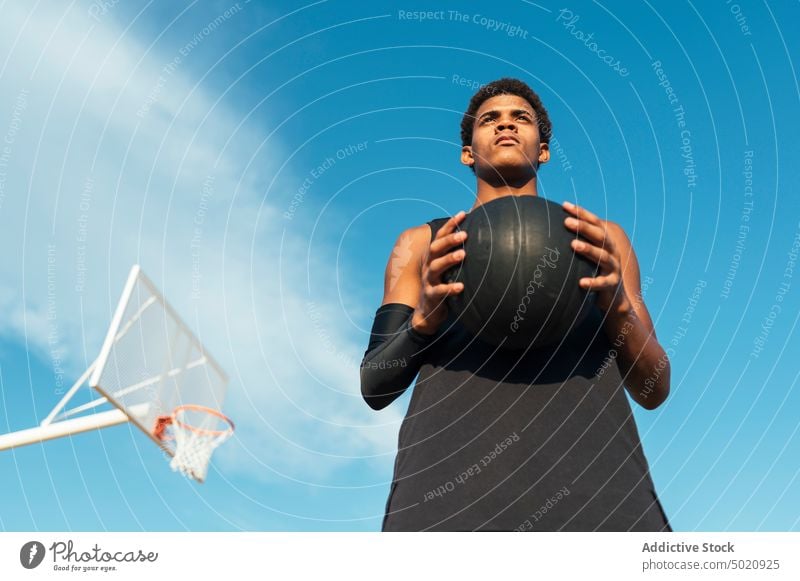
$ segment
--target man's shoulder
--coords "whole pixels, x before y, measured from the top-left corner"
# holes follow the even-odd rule
[[[420,246],[427,248],[435,235],[436,231],[446,222],[448,218],[438,218],[422,224],[410,227],[402,231],[398,237],[398,241],[402,240],[407,242],[411,242],[416,246]]]
[[[431,226],[427,223],[409,227],[402,231],[399,236],[398,239],[410,240],[419,243],[429,238],[431,233]]]
[[[605,223],[609,234],[616,245],[620,245],[623,247],[627,247],[632,249],[632,244],[624,228],[619,224],[617,222],[606,220]]]
[[[431,238],[431,230],[428,223],[409,227],[400,232],[393,248],[387,268],[394,266],[399,258],[402,260],[403,264],[407,264],[409,260],[414,259],[416,263],[420,264],[429,246]]]

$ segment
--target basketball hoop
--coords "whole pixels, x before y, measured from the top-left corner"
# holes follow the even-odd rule
[[[160,416],[154,435],[162,440],[175,439],[175,452],[170,464],[171,468],[203,483],[206,475],[210,458],[215,448],[224,442],[234,433],[234,422],[218,411],[201,405],[182,405],[175,408],[171,416]]]
[[[234,427],[231,421],[213,408],[222,409],[229,378],[201,341],[138,265],[132,265],[98,355],[38,426],[0,435],[0,451],[130,422],[157,444],[174,469],[203,482],[212,452],[232,434]],[[86,386],[96,392],[96,397],[88,402],[78,402],[77,394]]]

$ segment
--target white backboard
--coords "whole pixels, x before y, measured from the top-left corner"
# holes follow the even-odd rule
[[[157,438],[154,431],[159,417],[170,415],[178,405],[193,404],[221,410],[228,382],[226,374],[155,286],[136,264],[131,270],[101,350],[88,384],[129,417],[129,419],[172,456],[175,449],[174,440]]]

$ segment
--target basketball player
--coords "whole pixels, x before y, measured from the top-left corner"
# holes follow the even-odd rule
[[[471,337],[448,312],[445,298],[463,291],[462,283],[444,284],[442,274],[464,259],[465,232],[456,230],[466,213],[435,219],[400,233],[394,255],[387,264],[383,301],[375,316],[371,339],[361,367],[361,391],[367,403],[376,410],[386,407],[418,377],[400,433],[393,477],[382,526],[385,531],[455,530],[462,531],[668,531],[672,530],[658,498],[626,394],[637,404],[653,410],[667,398],[670,382],[669,359],[656,338],[654,326],[641,296],[639,267],[631,243],[620,225],[602,219],[586,209],[565,202],[565,227],[586,241],[573,241],[573,251],[600,265],[597,277],[580,279],[580,286],[597,294],[591,314],[556,346],[529,350],[522,354],[493,347]],[[538,95],[519,79],[503,78],[482,87],[472,98],[461,123],[461,162],[471,168],[477,180],[474,208],[502,196],[537,196],[537,172],[548,161],[551,123]]]

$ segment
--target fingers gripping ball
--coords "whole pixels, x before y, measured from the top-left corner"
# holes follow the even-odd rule
[[[468,214],[461,226],[468,234],[464,246],[466,258],[443,275],[446,282],[463,282],[463,293],[448,297],[448,307],[467,330],[484,341],[511,349],[523,349],[531,345],[535,348],[558,342],[584,319],[594,304],[594,293],[581,289],[578,282],[581,277],[596,277],[597,265],[573,252],[570,243],[577,236],[564,227],[565,211],[560,205],[536,196],[505,196],[479,206]]]

